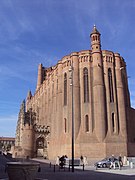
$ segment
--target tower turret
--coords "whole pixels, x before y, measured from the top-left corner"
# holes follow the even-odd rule
[[[38,90],[38,89],[41,85],[43,80],[42,77],[42,64],[39,64],[38,68],[38,72],[37,85],[36,90]]]
[[[95,24],[92,33],[90,34],[91,42],[92,53],[93,65],[93,95],[94,111],[94,115],[95,129],[99,142],[103,142],[104,139],[106,134],[106,129],[105,124],[106,119],[105,102],[105,90],[104,79],[103,64],[101,48],[100,35],[99,31],[97,30]],[[97,98],[98,97],[100,98]]]
[[[93,29],[90,35],[91,40],[91,44],[92,52],[101,52],[101,48],[100,35],[101,35],[97,29],[95,25],[94,25]]]
[[[119,119],[120,127],[120,132],[123,136],[124,137],[123,140],[127,140],[127,132],[126,117],[126,111],[125,100],[124,95],[125,97],[124,91],[124,87],[122,77],[122,71],[126,71],[124,69],[127,67],[121,66],[122,62],[120,55],[117,53],[114,54],[115,58],[115,62],[116,66],[115,65],[116,73],[116,78],[117,76],[116,80],[117,90],[118,106]]]
[[[23,127],[25,119],[25,100],[23,100],[22,104],[21,104],[19,113],[18,118],[17,126],[16,131],[15,146],[22,146],[22,139]]]

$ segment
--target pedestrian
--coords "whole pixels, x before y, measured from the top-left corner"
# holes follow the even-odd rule
[[[110,164],[111,162],[110,166],[109,170],[110,169],[113,167],[115,170],[115,158],[113,154],[112,155],[110,159]]]
[[[80,159],[83,163],[83,156],[81,154]]]
[[[83,163],[84,165],[88,165],[87,158],[85,155],[83,158]]]
[[[63,156],[59,158],[60,163],[59,164],[62,170],[65,164],[65,156],[63,154]]]
[[[83,160],[83,156],[81,154],[80,158],[81,162],[81,166],[82,165],[84,164]]]
[[[121,154],[120,154],[118,158],[118,164],[120,170],[123,165]]]
[[[54,164],[59,166],[59,158],[61,157],[57,156],[56,159],[56,163]]]
[[[64,157],[64,162],[66,166],[69,162],[68,156],[66,154]]]

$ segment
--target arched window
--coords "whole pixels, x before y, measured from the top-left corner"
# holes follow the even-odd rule
[[[85,131],[88,132],[89,132],[89,118],[87,114],[85,117]]]
[[[67,74],[65,72],[64,77],[64,105],[67,105]]]
[[[114,113],[112,113],[112,131],[115,132],[115,122]]]
[[[54,82],[52,85],[52,98],[54,94]]]
[[[67,120],[68,119],[64,118],[64,131],[66,134],[67,130]]]
[[[58,92],[58,78],[57,80],[57,94]]]
[[[84,100],[85,104],[87,102],[89,102],[89,86],[88,81],[89,83],[88,78],[88,69],[85,67],[83,70],[83,74],[84,88]]]
[[[50,86],[48,89],[48,98],[50,101]]]
[[[108,75],[109,87],[110,101],[110,102],[114,102],[114,98],[113,89],[113,85],[112,76],[112,72],[110,68],[108,70]]]

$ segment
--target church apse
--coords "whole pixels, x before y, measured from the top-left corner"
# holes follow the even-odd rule
[[[128,87],[128,81],[126,69],[126,63],[119,53],[116,53],[109,50],[102,50],[101,45],[101,35],[95,25],[90,35],[91,44],[91,49],[74,52],[61,58],[57,63],[57,64],[51,67],[44,67],[40,63],[38,69],[37,86],[34,95],[29,90],[26,100],[26,109],[24,113],[24,104],[23,104],[19,114],[19,118],[17,128],[16,145],[22,149],[22,155],[27,155],[29,154],[34,157],[41,156],[45,158],[53,159],[64,154],[71,158],[72,111],[70,77],[70,62],[73,62],[73,75],[74,117],[75,125],[74,129],[75,141],[75,157],[80,157],[82,154],[88,157],[104,157],[112,155],[110,154],[120,155],[118,154],[127,155],[135,155],[135,142],[133,139],[135,136],[134,126],[135,122],[135,109],[132,108],[130,104],[130,97]]]

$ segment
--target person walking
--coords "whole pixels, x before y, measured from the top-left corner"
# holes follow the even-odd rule
[[[59,160],[60,157],[58,155],[56,158],[56,163],[54,164],[59,166],[60,161]]]
[[[83,158],[83,163],[85,166],[88,165],[87,158],[85,155]]]
[[[123,165],[121,154],[120,154],[118,158],[118,164],[120,170]]]
[[[115,158],[113,154],[112,155],[110,159],[111,164],[110,165],[109,169],[111,169],[113,167],[115,170]]]
[[[80,164],[83,165],[84,164],[83,160],[83,156],[81,154],[80,159]]]

